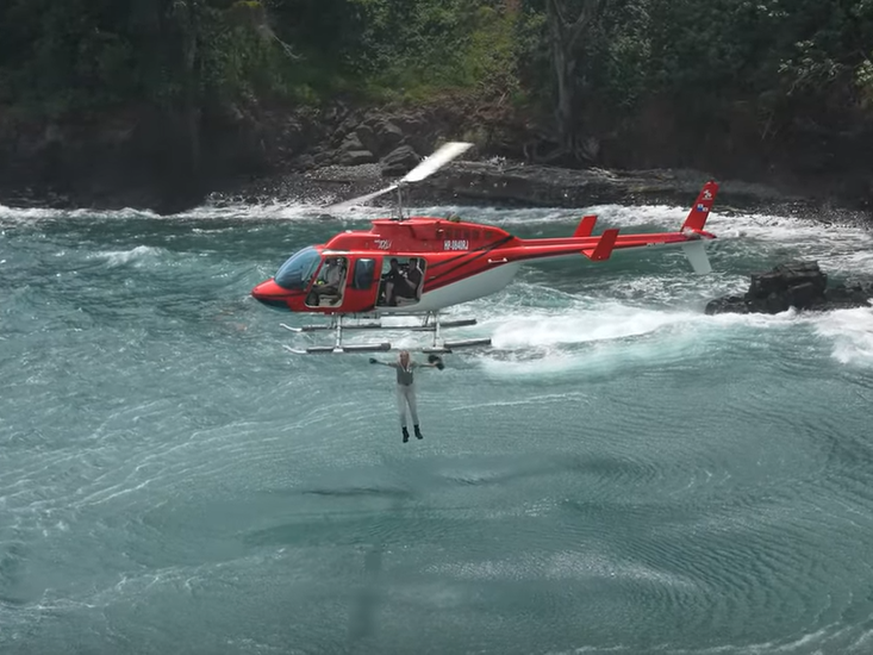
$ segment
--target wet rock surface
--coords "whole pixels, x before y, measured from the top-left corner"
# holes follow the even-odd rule
[[[780,264],[769,271],[752,274],[748,291],[742,296],[727,296],[715,299],[708,303],[705,310],[706,314],[735,313],[746,314],[753,313],[776,314],[793,308],[799,310],[824,311],[871,306],[873,297],[873,283],[856,282],[847,284],[841,283],[829,286],[827,274],[821,270],[817,261],[800,261]]]

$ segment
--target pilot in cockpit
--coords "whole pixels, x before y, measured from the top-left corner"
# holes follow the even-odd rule
[[[343,262],[341,258],[331,258],[326,260],[325,264],[318,278],[312,288],[312,291],[315,295],[317,305],[322,296],[330,296],[335,298],[334,303],[339,300],[340,295],[340,289],[343,277]]]

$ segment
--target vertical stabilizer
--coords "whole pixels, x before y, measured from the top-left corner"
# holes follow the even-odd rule
[[[711,210],[720,185],[711,179],[703,187],[682,226],[681,232],[699,232],[703,231],[707,219]]]

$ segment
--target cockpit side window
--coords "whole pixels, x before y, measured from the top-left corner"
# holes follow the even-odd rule
[[[274,280],[278,286],[288,290],[304,290],[320,263],[321,259],[317,250],[310,246],[299,251],[290,257],[280,268],[274,276]]]

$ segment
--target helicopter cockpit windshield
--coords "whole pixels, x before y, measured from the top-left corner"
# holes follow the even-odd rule
[[[291,256],[280,268],[274,277],[275,283],[282,288],[289,290],[301,290],[305,289],[320,263],[321,259],[319,252],[314,247],[310,246],[300,250]]]

